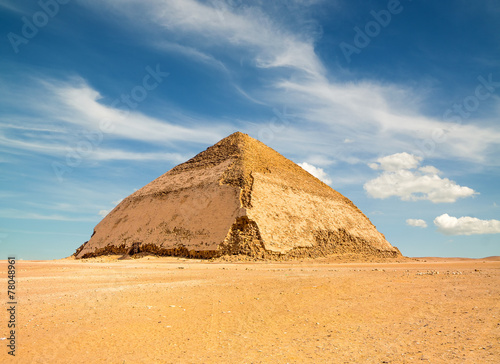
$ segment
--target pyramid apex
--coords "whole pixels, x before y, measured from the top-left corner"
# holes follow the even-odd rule
[[[255,139],[249,136],[249,135],[239,131],[237,131],[224,138],[220,141],[229,140],[239,140],[237,141],[246,140],[253,140]]]

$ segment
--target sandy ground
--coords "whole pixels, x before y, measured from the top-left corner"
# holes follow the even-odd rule
[[[219,263],[180,259],[147,257],[141,259],[115,261],[104,258],[86,261],[17,261],[17,347],[15,359],[7,355],[6,340],[0,340],[0,362],[37,363],[366,363],[500,363],[500,261],[422,259],[412,262],[394,263],[335,263],[306,261],[289,263]],[[6,261],[0,261],[1,298],[6,303]],[[7,337],[7,311],[2,309],[0,339]]]

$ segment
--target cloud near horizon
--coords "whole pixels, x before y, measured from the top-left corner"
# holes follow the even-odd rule
[[[466,216],[459,218],[444,214],[434,218],[434,223],[437,227],[438,231],[446,235],[466,235],[489,234],[500,234],[500,220],[482,220],[477,218]]]

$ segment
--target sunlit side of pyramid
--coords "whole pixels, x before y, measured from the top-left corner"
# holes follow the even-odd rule
[[[332,254],[355,254],[380,257],[396,257],[401,255],[398,249],[392,246],[361,211],[348,199],[269,147],[245,134],[237,132],[220,141],[186,162],[177,166],[126,198],[97,225],[90,240],[81,246],[75,254],[78,259],[108,254],[134,254],[142,252],[164,255],[210,258],[225,255],[241,254],[256,258],[322,257]]]

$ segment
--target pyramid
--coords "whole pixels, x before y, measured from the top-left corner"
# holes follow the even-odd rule
[[[124,199],[96,226],[90,240],[76,250],[75,258],[85,258],[111,254],[135,254],[143,252],[162,255],[209,258],[225,255],[243,255],[260,259],[281,259],[303,257],[321,257],[333,254],[357,254],[376,257],[396,257],[401,255],[398,249],[392,246],[361,211],[348,199],[266,145],[240,132],[235,132],[186,162],[177,166]]]

